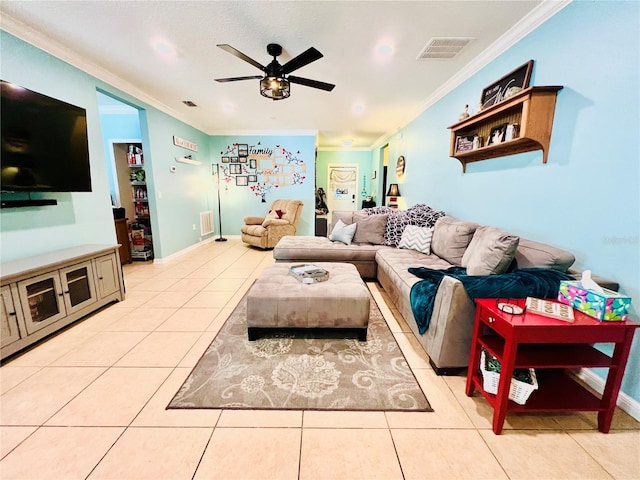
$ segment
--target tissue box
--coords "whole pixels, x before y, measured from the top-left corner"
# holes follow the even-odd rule
[[[628,311],[631,304],[631,298],[610,290],[603,288],[603,294],[592,290],[584,289],[579,281],[561,281],[558,297],[558,301],[571,306],[576,309],[584,313],[601,321],[624,321],[628,319]]]

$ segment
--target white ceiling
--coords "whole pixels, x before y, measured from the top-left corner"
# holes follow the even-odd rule
[[[369,148],[419,115],[426,106],[481,67],[568,2],[508,1],[251,1],[1,1],[2,28],[207,133],[257,133],[266,129],[282,131],[317,131],[319,149],[342,148],[344,140],[351,140],[354,148]],[[265,66],[271,59],[265,50],[268,43],[280,43],[283,49],[281,65],[313,45],[325,57],[295,71],[294,75],[335,84],[333,93],[293,84],[290,98],[276,102],[259,96],[258,79],[219,84],[214,78],[261,74],[260,70],[216,47],[222,43],[229,44]],[[474,37],[473,41],[452,60],[419,60],[415,59],[432,37]],[[175,47],[175,55],[161,55],[152,47],[155,40]],[[191,100],[199,106],[191,109],[181,101]],[[381,55],[391,49],[393,55]]]

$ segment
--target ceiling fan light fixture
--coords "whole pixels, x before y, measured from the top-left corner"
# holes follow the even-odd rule
[[[287,98],[290,96],[290,82],[286,78],[282,77],[266,76],[260,81],[260,92],[262,96],[275,100],[279,100]]]

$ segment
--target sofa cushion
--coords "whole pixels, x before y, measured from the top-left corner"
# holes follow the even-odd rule
[[[408,225],[405,229],[398,245],[399,248],[410,249],[429,255],[431,252],[430,246],[433,232],[433,228],[414,226],[416,225]]]
[[[332,241],[337,241],[345,244],[346,245],[350,245],[355,234],[357,226],[356,222],[347,226],[342,220],[338,220],[331,233],[330,234],[329,239]]]
[[[431,243],[431,252],[455,266],[460,266],[465,251],[469,244],[478,225],[474,223],[462,221],[450,216],[443,216],[438,218],[435,225]]]
[[[525,239],[521,239],[515,254],[516,261],[519,268],[528,268],[532,267],[547,268],[551,268],[563,271],[567,271],[575,260],[575,256],[571,253],[543,243]]]
[[[353,216],[354,223],[358,224],[353,241],[355,243],[384,244],[384,232],[385,234],[388,215],[386,214],[368,215],[361,212],[356,212]]]
[[[497,228],[488,226],[480,226],[476,230],[461,260],[461,265],[467,269],[467,275],[483,275],[500,274],[506,272],[513,260],[519,241],[519,237],[507,233]]]
[[[344,224],[349,225],[355,221],[353,220],[354,212],[352,211],[332,211],[331,214],[331,224],[328,230],[329,235],[333,230],[338,221],[341,220]]]

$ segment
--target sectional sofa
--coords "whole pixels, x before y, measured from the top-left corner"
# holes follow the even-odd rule
[[[425,333],[421,335],[413,314],[410,299],[411,288],[422,279],[408,271],[411,266],[442,270],[455,266],[466,267],[468,273],[477,275],[500,274],[510,268],[544,267],[579,276],[578,272],[569,269],[575,260],[574,254],[549,245],[518,237],[495,228],[457,219],[422,204],[403,211],[382,207],[351,212],[333,212],[328,236],[334,238],[303,236],[287,236],[282,238],[272,251],[276,262],[349,262],[356,266],[362,278],[377,280],[402,316],[429,357],[432,368],[439,374],[457,373],[468,365],[475,306],[459,279],[445,275],[436,291],[430,323]],[[350,242],[335,234],[340,228],[355,231]],[[604,287],[617,290],[618,284],[599,277],[593,278]]]

